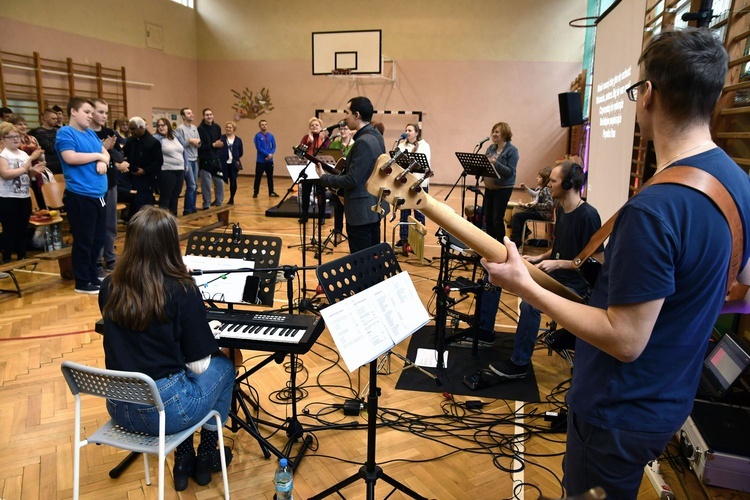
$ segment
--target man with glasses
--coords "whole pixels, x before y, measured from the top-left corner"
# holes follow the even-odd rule
[[[729,227],[723,215],[706,195],[685,186],[673,184],[650,185],[628,201],[619,212],[605,254],[605,263],[587,305],[573,303],[543,290],[531,280],[514,245],[506,241],[509,257],[504,264],[482,262],[488,268],[492,283],[516,293],[577,336],[575,368],[568,398],[568,421],[566,454],[563,463],[566,494],[575,496],[594,486],[603,486],[609,498],[636,499],[645,464],[657,457],[691,412],[700,376],[702,361],[713,326],[724,302],[732,241]],[[727,188],[738,208],[744,229],[750,226],[750,179],[712,140],[709,126],[714,108],[724,86],[729,56],[710,30],[693,28],[656,35],[640,56],[640,81],[627,89],[628,96],[635,100],[636,114],[642,136],[653,141],[657,162],[656,176],[673,165],[693,166],[714,176]],[[750,284],[749,238],[745,236],[739,281]]]

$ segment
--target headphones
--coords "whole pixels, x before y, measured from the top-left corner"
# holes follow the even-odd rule
[[[573,163],[568,173],[568,174],[562,182],[561,185],[564,190],[569,190],[573,188],[574,184],[573,178],[575,174],[574,173],[577,169],[581,171],[581,176],[583,176],[583,170],[581,166],[577,163]]]

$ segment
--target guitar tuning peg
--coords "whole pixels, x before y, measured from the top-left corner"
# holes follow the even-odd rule
[[[400,208],[406,201],[404,198],[400,197],[395,197],[395,198],[392,204],[392,211],[390,219],[390,222],[393,222],[395,220],[397,212]]]
[[[391,191],[387,188],[381,187],[378,192],[378,199],[375,205],[371,206],[371,210],[380,214],[380,216],[385,216],[385,211],[382,207],[382,203],[386,196],[390,195]]]

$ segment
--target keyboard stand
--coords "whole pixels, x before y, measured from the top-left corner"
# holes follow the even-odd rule
[[[272,361],[281,364],[287,353],[273,353],[251,368],[244,374],[236,379],[232,403],[229,414],[233,422],[230,430],[235,431],[242,428],[257,440],[265,457],[269,458],[271,452],[279,458],[287,458],[292,468],[295,472],[312,442],[312,436],[304,434],[311,431],[357,427],[360,423],[354,422],[304,428],[298,419],[296,375],[297,371],[297,354],[289,352],[290,360],[290,384],[292,415],[282,424],[268,421],[257,418],[253,419],[247,404],[251,400],[240,388],[240,384],[252,375]],[[285,430],[288,440],[283,450],[278,450],[259,434],[258,424],[275,428],[281,430]],[[266,271],[283,271],[287,284],[288,314],[294,314],[293,288],[294,276],[298,270],[305,270],[296,266],[282,266],[278,268],[263,269]],[[290,456],[293,446],[301,439],[301,446],[295,457]],[[240,417],[239,410],[242,410],[245,420]]]

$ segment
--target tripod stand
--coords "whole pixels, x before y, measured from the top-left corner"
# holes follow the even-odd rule
[[[319,281],[323,285],[328,301],[333,304],[399,273],[400,267],[391,248],[386,242],[322,265],[316,271]],[[367,405],[368,418],[367,437],[367,460],[358,472],[310,498],[310,500],[319,500],[335,493],[339,494],[340,490],[360,479],[365,481],[367,489],[367,500],[374,500],[376,481],[381,479],[397,490],[417,500],[428,500],[386,474],[376,463],[376,449],[378,398],[380,390],[377,386],[377,359],[373,359],[369,364],[369,378],[370,388]],[[356,273],[356,280],[352,279]]]

